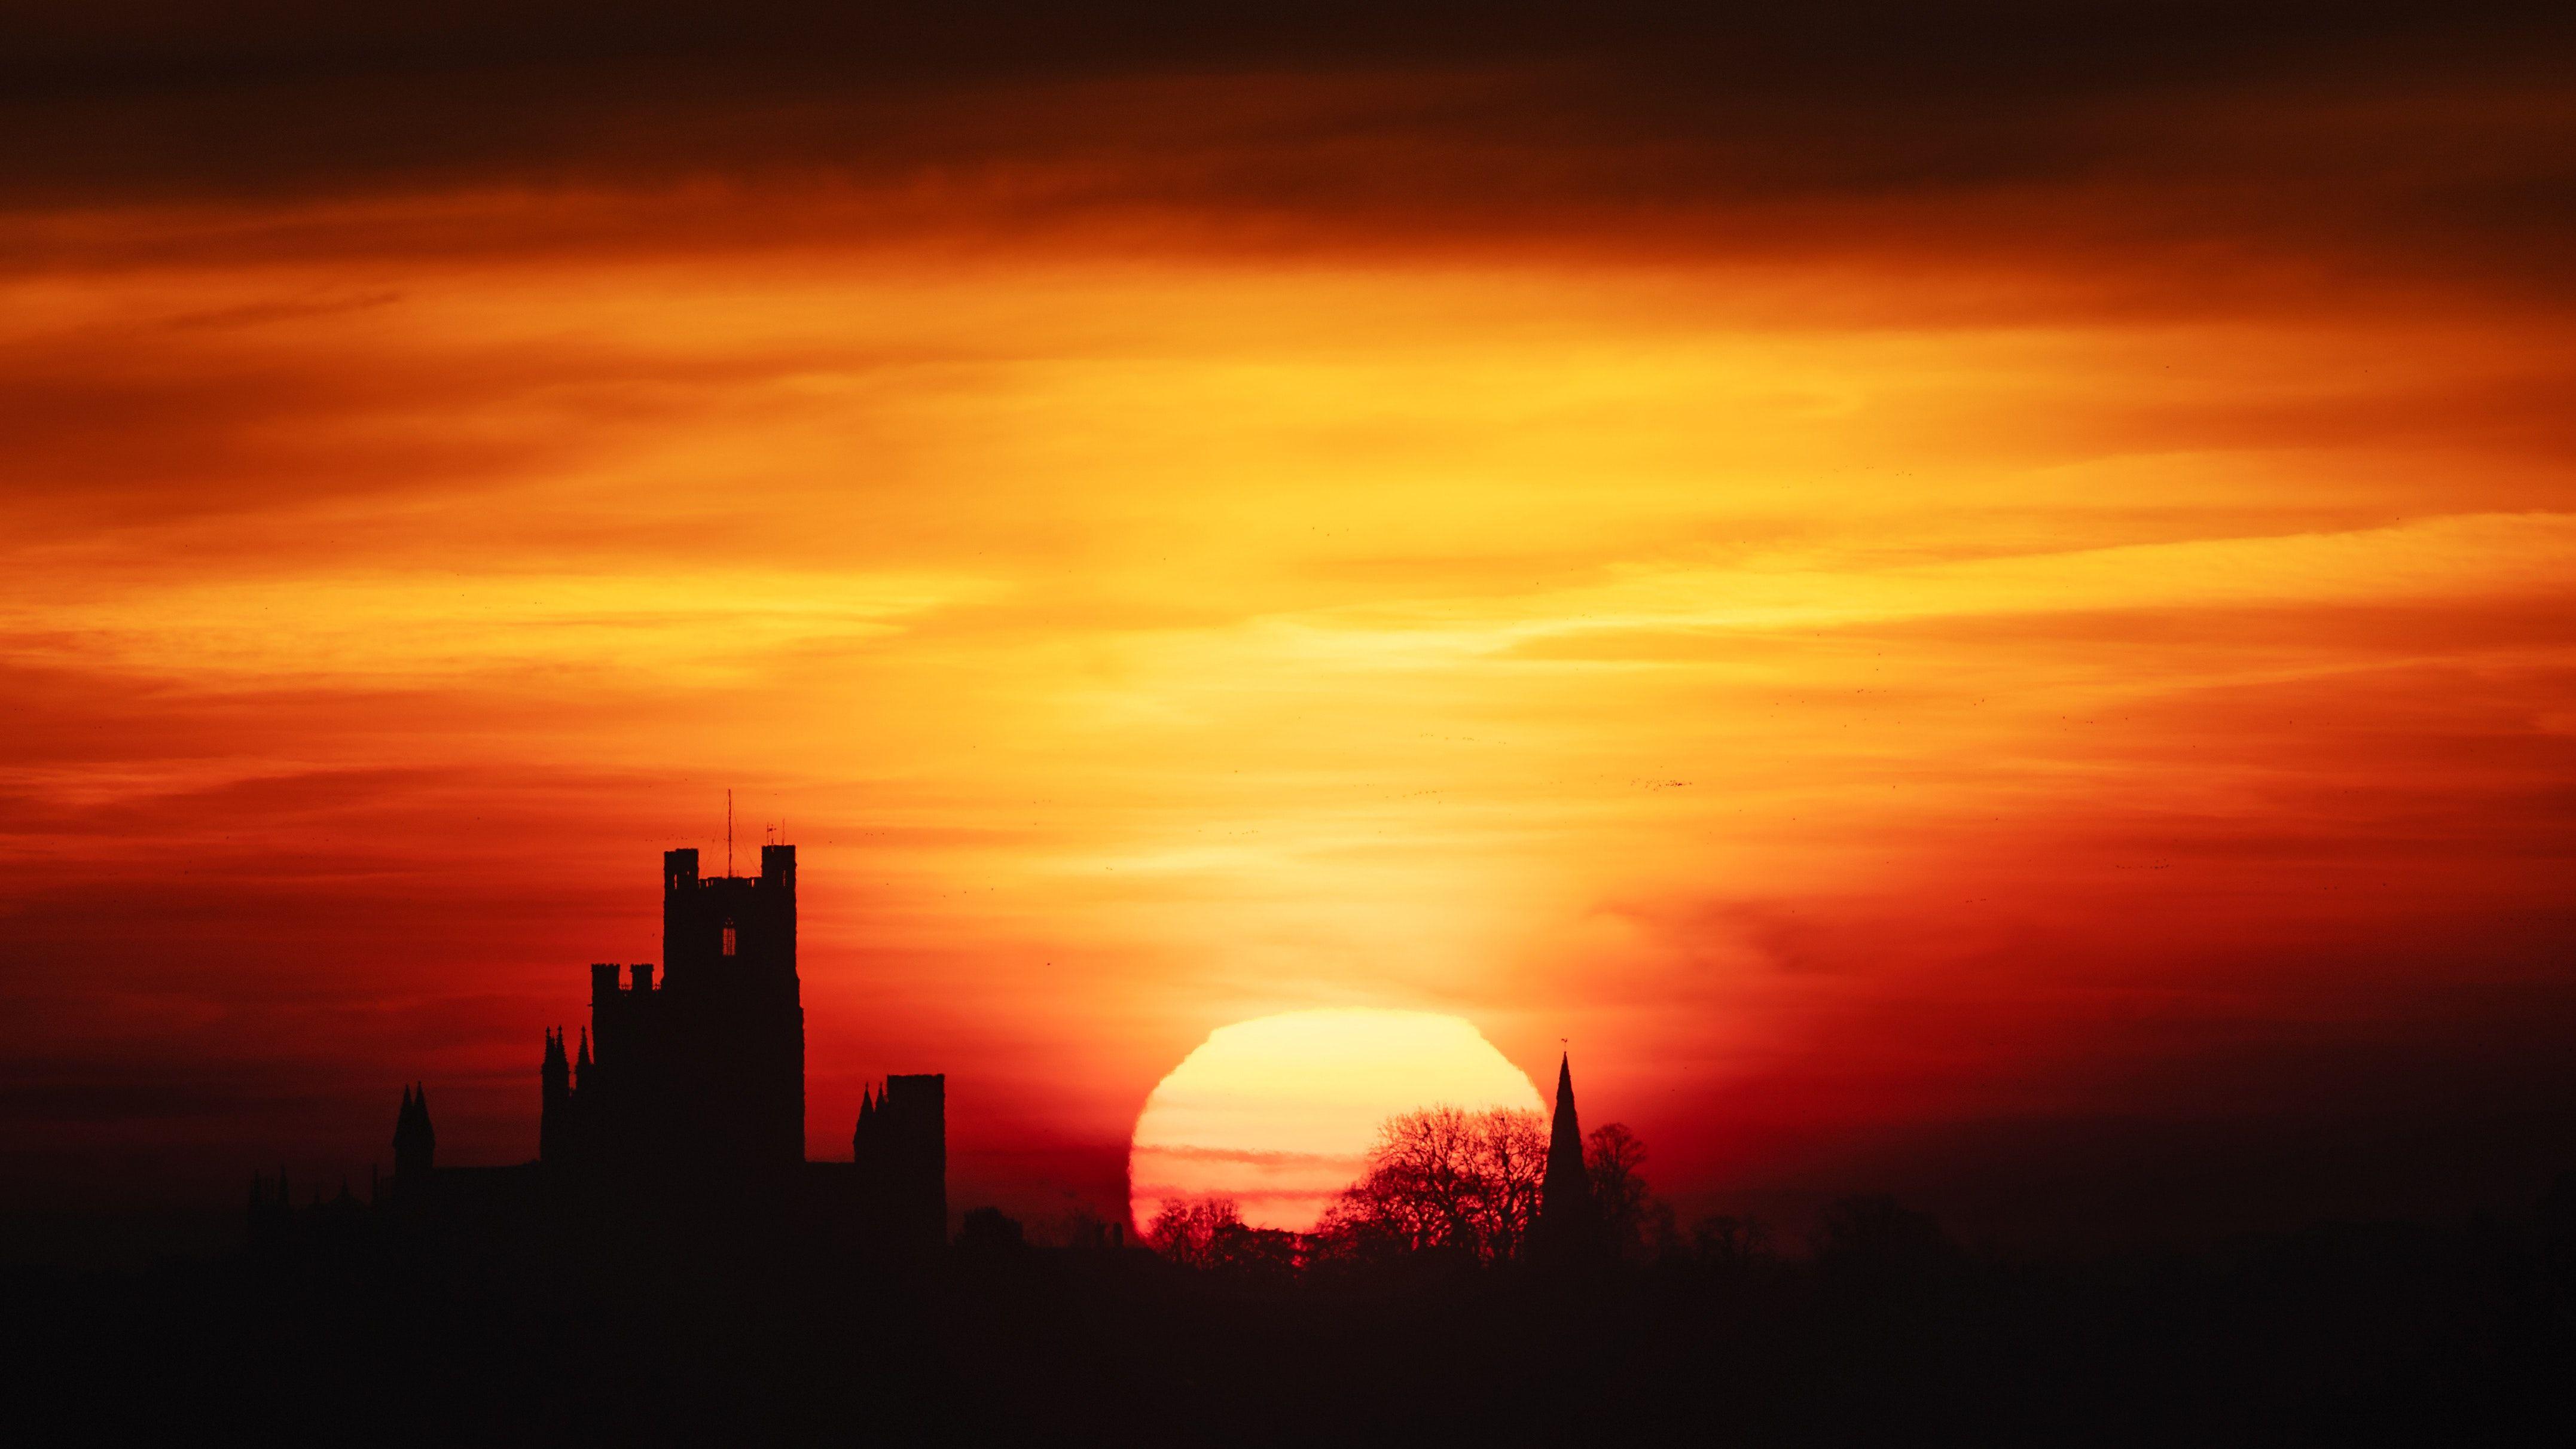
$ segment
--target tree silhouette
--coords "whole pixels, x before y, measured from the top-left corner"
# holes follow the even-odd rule
[[[1165,1201],[1147,1233],[1147,1243],[1171,1262],[1193,1270],[1253,1278],[1291,1279],[1305,1264],[1301,1235],[1281,1230],[1254,1227],[1242,1221],[1237,1203],[1229,1197],[1215,1195]]]
[[[1770,1227],[1760,1219],[1715,1214],[1701,1219],[1692,1229],[1692,1247],[1699,1262],[1705,1267],[1730,1276],[1742,1276],[1773,1260]]]
[[[1382,1127],[1363,1178],[1335,1201],[1316,1235],[1344,1256],[1373,1256],[1391,1252],[1448,1254],[1480,1263],[1503,1262],[1519,1255],[1537,1215],[1547,1147],[1545,1130],[1537,1113],[1497,1109],[1472,1113],[1455,1107],[1435,1107],[1391,1117]]]
[[[1827,1206],[1819,1221],[1815,1245],[1816,1266],[1830,1281],[1874,1287],[1914,1285],[1927,1281],[1955,1259],[1957,1251],[1932,1215],[1906,1208],[1890,1195],[1845,1196]]]
[[[1164,1257],[1184,1267],[1205,1269],[1217,1266],[1223,1241],[1232,1232],[1244,1229],[1237,1203],[1227,1196],[1211,1196],[1165,1200],[1148,1230],[1148,1244]]]
[[[1601,1230],[1612,1255],[1631,1260],[1644,1257],[1649,1249],[1649,1229],[1655,1220],[1655,1206],[1641,1168],[1647,1154],[1642,1140],[1624,1124],[1613,1122],[1595,1129],[1586,1136],[1585,1161]]]

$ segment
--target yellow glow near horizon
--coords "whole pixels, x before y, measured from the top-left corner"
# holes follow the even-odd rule
[[[1463,1018],[1432,1013],[1373,1009],[1325,1009],[1265,1017],[1217,1029],[1157,1086],[1136,1125],[1130,1160],[1130,1210],[1141,1232],[1168,1198],[1221,1194],[1235,1199],[1247,1223],[1301,1231],[1310,1228],[1333,1196],[1355,1179],[1382,1123],[1393,1115],[1431,1105],[1538,1110],[1542,1101],[1529,1079]]]

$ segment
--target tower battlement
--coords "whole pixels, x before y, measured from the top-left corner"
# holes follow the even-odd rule
[[[570,1090],[548,1090],[544,1161],[638,1173],[673,1173],[784,1168],[804,1161],[804,1040],[797,948],[796,869],[793,845],[767,845],[757,877],[703,876],[693,847],[666,851],[663,857],[663,957],[657,982],[655,964],[591,966],[590,1032],[596,1056]]]
[[[405,1087],[395,1133],[395,1171],[387,1201],[409,1232],[491,1234],[490,1243],[508,1241],[532,1218],[594,1226],[605,1213],[646,1231],[723,1221],[764,1233],[807,1233],[876,1251],[918,1252],[946,1241],[945,1076],[892,1075],[866,1093],[848,1162],[810,1162],[805,1158],[804,1026],[798,965],[797,862],[793,845],[764,845],[757,876],[703,876],[697,849],[669,849],[662,861],[663,961],[589,964],[589,1018],[574,1052],[565,1028],[546,1030],[539,1069],[541,1110],[537,1160],[518,1167],[434,1167],[435,1136],[423,1087]],[[257,1189],[251,1202],[253,1232],[274,1238],[278,1209]]]

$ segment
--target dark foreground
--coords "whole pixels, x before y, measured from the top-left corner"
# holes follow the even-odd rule
[[[2197,1253],[2044,1264],[2006,1264],[1963,1255],[1897,1217],[1795,1262],[1716,1242],[1607,1272],[1551,1277],[1402,1262],[1291,1277],[1271,1267],[1185,1273],[1139,1251],[964,1248],[911,1270],[798,1260],[778,1247],[609,1261],[564,1256],[499,1274],[370,1247],[164,1267],[130,1278],[19,1274],[6,1280],[4,1355],[14,1419],[64,1426],[45,1443],[257,1435],[269,1443],[914,1442],[1537,1442],[2217,1444],[2569,1443],[2576,1430],[2576,1205],[2564,1189],[2533,1218],[2446,1226],[2334,1226]]]

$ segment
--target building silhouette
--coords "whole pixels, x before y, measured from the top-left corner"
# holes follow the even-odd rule
[[[1584,1140],[1577,1111],[1568,1056],[1561,1056],[1547,1161],[1542,1182],[1540,1207],[1531,1242],[1534,1255],[1543,1262],[1572,1263],[1598,1257],[1604,1249],[1599,1212],[1584,1158]]]
[[[894,1234],[906,1240],[935,1238],[945,1233],[945,1077],[940,1074],[888,1075],[879,1091],[865,1092],[852,1139],[854,1172],[867,1184]]]
[[[663,972],[650,963],[591,965],[590,1019],[569,1056],[562,1028],[547,1030],[539,1067],[540,1119],[536,1159],[501,1167],[440,1166],[425,1086],[404,1088],[393,1133],[394,1171],[371,1195],[376,1213],[407,1231],[449,1238],[520,1240],[570,1226],[648,1235],[730,1219],[735,1229],[874,1249],[917,1250],[946,1241],[945,1076],[896,1074],[865,1090],[848,1162],[806,1161],[803,1016],[797,962],[796,856],[793,845],[764,845],[758,875],[702,877],[696,849],[666,850],[662,866]],[[255,1178],[249,1213],[254,1244],[291,1242],[300,1221],[281,1174],[275,1189]]]
[[[578,1062],[565,1061],[561,1031],[548,1034],[543,1064],[540,1162],[570,1169],[615,1171],[633,1178],[764,1171],[803,1163],[805,1132],[803,1017],[798,973],[794,846],[766,845],[757,877],[701,877],[696,849],[665,851],[662,872],[664,973],[659,981],[652,963],[591,965],[590,1025],[582,1032]]]

